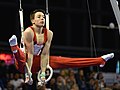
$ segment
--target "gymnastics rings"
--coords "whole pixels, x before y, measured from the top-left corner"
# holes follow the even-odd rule
[[[45,81],[46,82],[42,82],[41,77],[40,79],[41,70],[39,71],[37,77],[38,81],[38,85],[42,85],[43,83],[47,83],[52,77],[53,73],[53,69],[48,65],[47,64],[47,69],[51,70],[50,71],[50,75],[49,76]]]

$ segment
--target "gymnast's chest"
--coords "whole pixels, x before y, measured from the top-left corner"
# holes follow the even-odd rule
[[[44,34],[36,34],[36,38],[37,44],[43,44],[44,42]]]

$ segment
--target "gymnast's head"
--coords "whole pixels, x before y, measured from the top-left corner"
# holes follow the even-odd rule
[[[33,11],[30,13],[30,17],[31,23],[34,25],[38,25],[36,26],[40,25],[38,26],[44,26],[45,24],[45,11],[41,9],[37,9]]]

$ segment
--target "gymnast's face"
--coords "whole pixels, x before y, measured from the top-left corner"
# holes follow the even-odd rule
[[[45,17],[44,13],[40,12],[36,12],[34,16],[34,20],[33,18],[32,23],[39,27],[43,27],[45,24]]]

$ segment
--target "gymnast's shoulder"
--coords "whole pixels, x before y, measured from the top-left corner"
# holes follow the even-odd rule
[[[48,35],[54,36],[53,35],[53,31],[47,29],[47,31]]]

